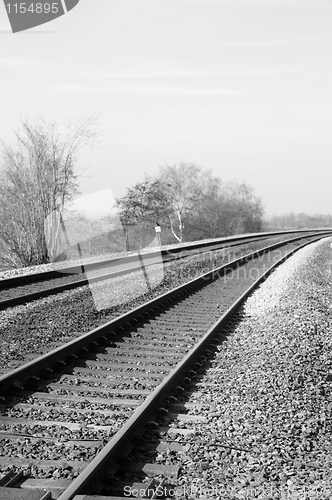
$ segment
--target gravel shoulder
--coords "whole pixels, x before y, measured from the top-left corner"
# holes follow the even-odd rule
[[[246,302],[238,314],[236,323],[227,336],[215,349],[215,355],[206,372],[190,401],[198,405],[194,413],[207,417],[207,423],[195,423],[191,450],[182,466],[182,473],[176,486],[190,498],[196,497],[226,499],[326,499],[332,497],[332,357],[332,251],[330,238],[303,248],[274,272]]]

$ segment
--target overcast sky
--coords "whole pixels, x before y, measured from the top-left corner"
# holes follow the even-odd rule
[[[63,121],[100,112],[103,141],[98,150],[83,155],[79,168],[87,167],[80,182],[82,195],[110,188],[116,197],[123,196],[126,188],[144,179],[144,172],[155,175],[159,166],[183,161],[196,163],[224,180],[236,179],[251,184],[263,201],[267,213],[301,212],[314,213],[332,213],[332,28],[332,2],[328,0],[80,0],[79,4],[64,16],[34,29],[12,35],[4,4],[0,3],[0,138],[12,140],[12,130],[19,125],[21,118],[43,117]]]

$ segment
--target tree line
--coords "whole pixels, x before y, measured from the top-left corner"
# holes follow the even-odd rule
[[[151,238],[151,230],[156,223],[161,226],[163,243],[179,242],[226,236],[233,234],[252,232],[259,232],[262,228],[263,207],[261,201],[255,194],[252,187],[235,181],[225,182],[195,164],[182,162],[175,165],[160,166],[157,176],[153,177],[145,176],[144,180],[127,189],[126,195],[117,200],[121,222],[128,242],[130,230],[140,242],[140,246],[145,245],[144,236]]]
[[[332,214],[313,214],[311,215],[303,212],[299,213],[290,212],[285,214],[276,215],[272,215],[266,218],[265,224],[266,230],[291,229],[332,228]]]
[[[95,116],[61,127],[57,124],[40,119],[33,121],[24,120],[16,132],[13,145],[1,142],[0,187],[0,251],[2,266],[17,267],[46,263],[52,260],[50,239],[57,240],[56,234],[65,233],[66,206],[78,192],[78,174],[75,167],[83,147],[93,147],[98,140],[97,118]],[[89,242],[89,248],[94,245],[95,251],[136,250],[155,242],[155,226],[159,225],[161,229],[161,242],[165,244],[225,236],[233,234],[261,231],[262,227],[263,208],[261,200],[255,195],[253,188],[242,182],[225,182],[193,163],[182,162],[175,165],[165,165],[160,167],[155,177],[146,176],[142,181],[128,188],[125,196],[116,200],[116,206],[121,225],[114,223],[114,214],[108,216],[108,229],[96,222],[91,223],[78,214],[73,219]],[[105,234],[101,238],[100,227]]]

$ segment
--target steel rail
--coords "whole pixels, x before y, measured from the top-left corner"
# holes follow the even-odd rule
[[[94,277],[85,278],[69,283],[21,295],[10,299],[0,300],[0,310],[17,305],[23,304],[30,301],[39,299],[48,296],[84,286],[90,284],[128,274],[142,269],[150,266],[156,265],[156,262],[145,262],[146,255],[142,253],[139,257],[140,264],[129,268],[120,270]],[[192,250],[187,250],[189,253],[182,255],[182,253],[173,255],[165,254],[165,258],[163,258],[163,264],[198,255],[211,251],[215,251],[223,249],[232,248],[235,246],[241,245],[242,241],[229,245],[221,244],[216,244],[211,248],[203,248],[194,253],[190,253]],[[268,239],[268,237],[256,238],[254,239],[246,239],[245,243],[251,243]],[[57,273],[57,279],[63,277],[63,274]],[[38,274],[34,275],[27,275],[30,276],[38,276]],[[152,258],[150,255],[148,258]]]
[[[162,402],[169,396],[192,366],[204,352],[208,346],[220,332],[230,319],[237,311],[247,297],[281,264],[297,251],[313,242],[309,241],[290,251],[276,262],[245,291],[234,303],[217,321],[208,331],[204,336],[179,363],[151,394],[145,400],[123,426],[111,439],[92,461],[88,464],[84,470],[59,497],[58,500],[73,500],[76,495],[84,495],[78,497],[83,500],[85,495],[87,495],[92,487],[91,483],[95,484],[102,479],[105,474],[121,465],[118,463],[120,456],[129,448],[133,448],[134,437],[142,433],[151,415],[160,407]],[[323,236],[319,236],[314,241],[318,241]]]
[[[175,301],[169,301],[164,305],[162,307],[160,312],[162,316],[164,312],[165,309],[165,313],[169,308],[169,307],[173,308],[174,305],[178,303],[179,300],[181,304],[184,299],[184,303],[186,303],[187,298],[191,297],[191,291],[190,291],[184,295],[180,295],[180,296],[175,298]],[[263,258],[261,263],[261,259],[257,259],[260,261],[256,263],[254,260],[252,265],[249,263],[253,261],[248,260],[248,265],[250,266],[254,265],[254,266],[258,265],[261,269],[262,267],[261,272],[265,269],[266,269],[266,263],[271,259],[269,258]],[[113,342],[113,338],[114,336],[114,340],[119,336],[121,339],[122,335],[123,328],[122,328],[118,331],[113,331],[111,337],[108,337],[108,343],[111,339],[111,342]],[[205,289],[204,285],[203,287],[193,287],[192,293],[193,291],[196,296],[196,292],[201,293]],[[44,485],[44,487],[36,484],[36,491],[33,493],[37,493],[37,488],[42,488],[44,491],[49,488],[53,488],[53,486],[49,485],[48,486]],[[210,328],[211,324],[211,322],[209,325],[207,321],[206,328],[203,330],[201,330],[200,335],[204,335],[206,331]],[[101,490],[101,488],[98,488],[94,481],[94,487],[93,492],[89,492],[92,493],[99,493]],[[144,317],[144,322],[149,324],[149,313],[147,313]],[[136,329],[137,321],[133,320],[130,324],[132,328]],[[74,498],[74,500],[84,500],[82,499],[86,496],[80,495]],[[177,356],[177,360],[174,360],[173,367],[174,369],[175,364],[181,359],[181,356]],[[7,497],[6,493],[10,493],[5,491],[1,493],[0,494],[1,499],[3,494],[5,499]],[[188,345],[187,350],[187,351],[192,348],[193,342],[190,342],[190,348]],[[207,291],[209,290],[210,282],[205,283],[207,287]],[[162,376],[159,377],[159,382],[155,382],[158,384],[162,381]],[[199,311],[197,311],[197,305],[195,309],[196,313],[194,313],[199,315]],[[115,472],[112,467],[109,473],[113,473]],[[125,325],[125,329],[127,332],[128,327],[129,326]],[[225,309],[230,306],[230,301],[228,301],[228,305]],[[283,250],[282,254],[286,252],[287,248]],[[93,344],[94,346],[94,351],[96,346],[97,348],[97,344]],[[200,321],[198,316],[197,321],[198,319],[198,324],[200,324]],[[290,246],[292,247],[290,248],[294,248],[295,244],[294,244]],[[141,324],[141,318],[139,318],[139,324]],[[168,374],[171,368],[171,366],[170,369],[165,372]],[[17,491],[17,487],[18,489],[19,487],[17,484],[15,491]],[[101,347],[104,348],[104,342],[103,342]],[[20,486],[23,487],[25,492],[25,488],[29,488],[28,487]],[[155,316],[155,311],[153,311],[153,316]],[[158,309],[157,316],[159,316],[159,311]],[[129,448],[126,452],[126,453],[131,450]],[[141,401],[137,402],[138,403],[142,403],[142,398]],[[102,340],[106,340],[105,336]],[[110,392],[114,392],[113,388]],[[183,352],[182,356],[186,355]],[[274,255],[274,259],[276,257],[275,253]],[[38,499],[41,500],[39,496],[38,495]],[[205,297],[205,292],[203,292],[203,293]],[[53,386],[55,384],[51,384],[53,388]],[[156,388],[156,384],[152,384],[155,386]],[[6,486],[10,486],[7,484],[6,482]],[[32,484],[28,486],[32,487]],[[57,494],[55,498],[58,498]],[[191,303],[191,299],[190,298],[190,303]],[[212,296],[211,298],[214,300]],[[193,323],[191,320],[191,324]],[[134,338],[134,342],[135,344],[135,340]],[[42,484],[40,481],[38,482]],[[201,290],[201,292],[198,291]],[[57,367],[54,368],[57,369]],[[60,493],[61,492],[57,493],[60,494]],[[212,281],[211,284],[212,286]],[[192,373],[194,372],[189,372]],[[95,497],[90,497],[93,498]],[[164,374],[165,377],[165,373]]]
[[[138,259],[140,255],[146,258],[152,258],[161,254],[162,256],[176,254],[186,250],[192,250],[204,247],[209,247],[218,244],[226,244],[230,242],[239,241],[255,237],[262,239],[274,236],[310,232],[314,233],[321,232],[332,231],[332,228],[324,228],[320,229],[312,229],[290,230],[272,232],[256,233],[219,238],[207,242],[191,243],[184,245],[179,245],[172,248],[160,250],[154,250],[150,252],[140,252],[129,255],[120,256],[105,260],[73,265],[47,271],[25,274],[0,280],[0,289],[7,288],[9,284],[16,285],[33,281],[39,278],[43,280],[57,277],[62,274],[79,274],[85,271],[94,270],[105,267],[112,264],[116,264],[116,262],[129,263]]]
[[[291,239],[268,246],[245,255],[198,277],[159,296],[106,323],[55,349],[5,374],[0,377],[0,391],[3,393],[16,386],[19,387],[31,377],[36,375],[45,369],[49,369],[51,365],[66,358],[92,343],[97,341],[111,332],[121,327],[140,316],[144,315],[149,311],[157,308],[177,295],[187,293],[191,288],[195,287],[208,280],[214,280],[230,271],[235,267],[251,260],[269,251],[304,238],[312,238],[318,235],[301,235]],[[320,234],[320,238],[324,235]]]

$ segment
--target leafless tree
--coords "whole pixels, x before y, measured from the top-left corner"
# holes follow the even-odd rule
[[[261,201],[254,193],[253,189],[245,183],[240,183],[235,181],[227,182],[222,182],[220,179],[212,177],[209,172],[205,172],[199,178],[199,185],[201,188],[195,197],[193,205],[186,215],[186,237],[191,239],[214,238],[234,234],[238,234],[248,232],[259,232],[262,228],[262,218],[264,210]]]
[[[76,123],[72,122],[63,127],[54,122],[47,122],[41,118],[33,122],[28,120],[23,121],[20,128],[15,133],[15,145],[10,145],[1,140],[0,195],[0,242],[3,252],[3,259],[8,266],[23,266],[43,263],[49,261],[49,245],[44,234],[52,234],[55,228],[45,227],[56,219],[51,215],[56,212],[59,216],[57,220],[61,222],[61,216],[65,202],[71,199],[76,192],[78,185],[77,181],[78,175],[75,169],[79,154],[84,146],[92,147],[97,143],[99,133],[97,126],[98,117],[94,115]]]
[[[205,193],[214,185],[218,183],[218,180],[212,177],[210,171],[203,171],[200,167],[195,164],[182,162],[177,165],[170,166],[168,165],[160,167],[159,174],[159,178],[162,182],[165,188],[165,193],[168,199],[170,207],[172,208],[169,218],[170,226],[172,233],[178,242],[182,243],[184,235],[184,225],[189,216],[195,212],[197,206],[203,198]]]

